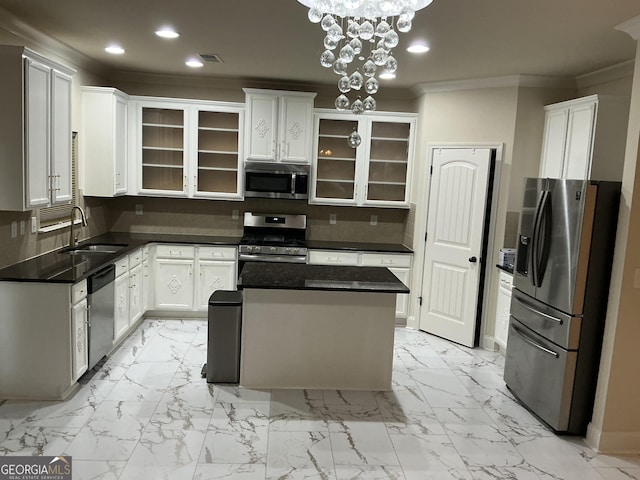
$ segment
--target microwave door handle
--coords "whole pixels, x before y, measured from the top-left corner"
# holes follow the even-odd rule
[[[296,179],[296,173],[293,173],[291,176],[291,194],[294,195],[295,195]]]

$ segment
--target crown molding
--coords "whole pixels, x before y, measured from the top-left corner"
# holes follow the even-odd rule
[[[613,81],[631,77],[633,77],[635,63],[634,59],[623,62],[592,72],[577,76],[576,80],[578,88],[583,88],[590,87]]]
[[[575,79],[568,77],[563,77],[517,74],[519,75],[513,75],[473,79],[425,83],[416,85],[413,90],[416,95],[420,95],[428,93],[442,92],[462,90],[497,88],[522,87],[555,88],[575,88],[576,84]]]
[[[54,57],[60,60],[103,76],[109,70],[104,65],[72,48],[60,41],[43,33],[4,9],[0,8],[0,28],[5,30],[16,36],[29,45],[22,45]]]
[[[636,41],[640,40],[640,15],[619,24],[613,28],[626,33],[630,35]]]

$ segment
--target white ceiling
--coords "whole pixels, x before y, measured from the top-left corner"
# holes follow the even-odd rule
[[[334,83],[337,78],[332,72],[321,67],[318,60],[324,34],[319,25],[308,22],[306,7],[292,0],[0,0],[0,8],[37,29],[114,70],[311,83]],[[401,34],[401,44],[394,53],[400,63],[397,77],[389,86],[406,88],[422,83],[521,74],[576,76],[632,59],[635,52],[635,42],[625,33],[615,30],[615,26],[640,14],[640,0],[435,0],[429,7],[417,13],[411,33]],[[197,72],[184,66],[186,56],[198,53],[221,55],[224,64],[208,64]],[[410,55],[402,49],[414,38],[424,38],[431,47],[431,52],[421,56]],[[152,32],[165,23],[173,26],[183,35],[175,41],[161,40]],[[125,55],[115,57],[104,53],[104,46],[116,40],[127,50]],[[16,24],[14,18],[1,24]]]

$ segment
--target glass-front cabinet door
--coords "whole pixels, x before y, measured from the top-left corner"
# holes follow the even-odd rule
[[[310,203],[408,208],[409,204],[409,182],[413,153],[413,140],[416,116],[412,114],[365,114],[358,116],[348,113],[317,112],[315,119],[316,138],[312,188]],[[349,142],[349,136],[356,131],[361,137],[360,144],[356,146]]]
[[[354,119],[342,119],[331,116],[323,117],[318,116],[316,120],[317,131],[314,172],[315,181],[313,186],[312,199],[320,203],[339,203],[352,204],[356,202],[357,149],[348,145],[348,138],[351,133],[358,130],[359,122]]]
[[[193,174],[193,180],[194,196],[206,197],[211,196],[237,198],[241,197],[241,170],[242,152],[240,151],[242,143],[240,126],[244,124],[243,111],[239,109],[220,111],[197,109],[197,151],[196,168]]]
[[[138,127],[134,142],[136,165],[132,172],[135,176],[139,193],[155,196],[178,196],[203,198],[242,199],[242,133],[244,122],[244,106],[235,103],[186,100],[176,101],[134,98],[135,106],[131,123]]]
[[[142,105],[141,110],[142,129],[141,136],[141,142],[142,154],[140,174],[141,191],[143,192],[179,195],[186,195],[186,154],[185,147],[187,143],[186,134],[186,110],[178,108],[166,108],[160,105],[151,107]]]
[[[408,206],[408,184],[410,161],[412,154],[412,133],[414,122],[410,121],[399,121],[377,120],[371,120],[369,135],[370,140],[367,161],[366,181],[364,202],[368,204],[376,204]]]

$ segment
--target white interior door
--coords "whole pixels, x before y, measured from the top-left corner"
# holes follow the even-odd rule
[[[480,262],[491,156],[490,148],[440,148],[432,151],[432,176],[427,223],[427,236],[423,274],[422,303],[420,314],[420,329],[470,347],[474,344],[476,317],[481,266]]]

